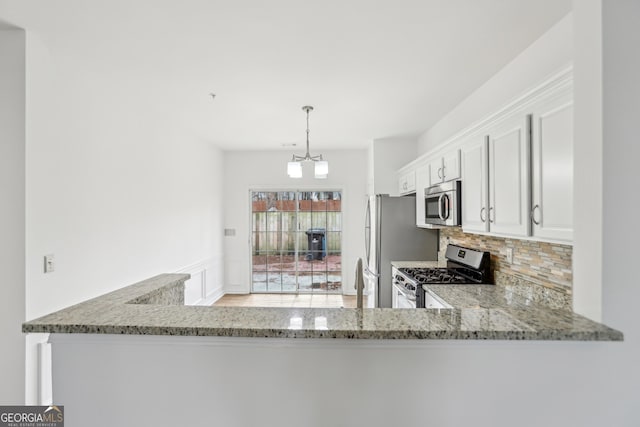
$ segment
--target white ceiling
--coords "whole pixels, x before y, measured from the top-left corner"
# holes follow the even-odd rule
[[[305,117],[300,107],[307,104],[315,106],[310,118],[312,151],[321,148],[360,148],[373,139],[421,134],[571,10],[571,0],[269,0],[55,0],[0,0],[0,20],[26,29],[44,43],[58,63],[135,88],[130,96],[144,96],[150,108],[160,109],[185,130],[229,150],[282,149],[282,144],[295,143],[304,148]],[[215,101],[208,94],[216,93]]]

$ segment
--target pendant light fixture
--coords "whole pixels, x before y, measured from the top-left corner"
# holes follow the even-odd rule
[[[326,179],[328,175],[328,162],[323,160],[323,155],[311,156],[309,150],[309,112],[314,110],[312,106],[303,106],[302,110],[306,112],[307,119],[306,140],[306,154],[303,156],[293,155],[291,160],[287,164],[287,173],[290,178],[302,178],[302,162],[307,162],[311,161],[314,162],[314,174],[316,179]]]

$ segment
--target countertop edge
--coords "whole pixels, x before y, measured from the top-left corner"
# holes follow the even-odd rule
[[[429,340],[595,341],[623,341],[624,337],[621,332],[573,313],[544,311],[548,318],[538,322],[535,316],[537,309],[517,306],[486,308],[475,306],[464,308],[457,307],[448,312],[425,309],[421,311],[412,310],[339,308],[331,309],[301,308],[259,308],[183,306],[184,282],[191,277],[187,274],[164,274],[148,279],[22,324],[23,333],[98,334],[125,335],[204,336],[259,338],[303,338],[402,340],[414,339]],[[494,321],[484,328],[484,323],[458,323],[467,316],[488,316]],[[323,315],[330,328],[314,328],[314,320]],[[289,327],[292,317],[305,318],[301,329]],[[454,293],[460,293],[463,288],[451,288]],[[451,316],[458,316],[454,323]]]
[[[548,332],[524,331],[453,331],[437,330],[431,331],[409,330],[377,330],[373,331],[331,330],[324,331],[316,330],[301,330],[213,327],[209,328],[199,327],[190,328],[176,327],[162,327],[95,325],[89,327],[78,325],[70,328],[69,325],[31,325],[27,328],[23,328],[24,333],[45,333],[127,335],[189,336],[211,336],[249,338],[288,338],[311,339],[315,338],[344,339],[397,340],[407,340],[416,339],[423,340],[516,341],[603,341],[619,342],[623,341],[623,334],[615,330],[608,331],[580,332],[573,332],[561,333],[553,337],[548,337]]]

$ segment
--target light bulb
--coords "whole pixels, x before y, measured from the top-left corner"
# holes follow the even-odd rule
[[[287,173],[290,178],[302,178],[302,167],[301,162],[292,161],[287,163]]]
[[[318,179],[326,179],[328,176],[328,172],[329,168],[328,163],[327,161],[316,161],[315,164],[315,178]]]

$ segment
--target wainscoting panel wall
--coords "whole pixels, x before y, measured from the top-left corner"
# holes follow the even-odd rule
[[[223,287],[223,256],[219,255],[188,266],[176,272],[191,274],[191,278],[185,282],[185,305],[211,305],[224,294]]]

